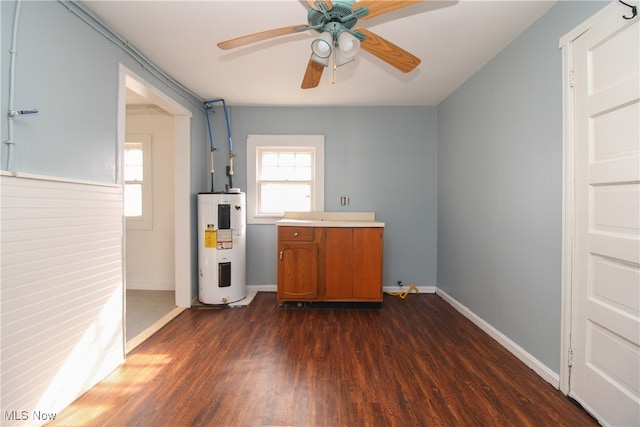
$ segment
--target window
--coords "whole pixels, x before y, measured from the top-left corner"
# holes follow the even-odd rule
[[[324,211],[324,135],[249,135],[247,139],[247,191],[248,223],[266,224],[273,223],[281,218],[285,211]]]
[[[127,135],[125,144],[123,169],[124,175],[124,203],[125,215],[127,219],[127,227],[137,229],[152,229],[152,191],[151,184],[152,180],[151,167],[151,139],[150,135]]]

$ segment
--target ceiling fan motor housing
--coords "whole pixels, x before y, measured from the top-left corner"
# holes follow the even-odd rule
[[[351,30],[356,24],[358,19],[354,17],[343,23],[341,19],[352,14],[352,7],[355,3],[355,0],[334,0],[332,9],[325,12],[313,8],[309,8],[308,15],[308,22],[309,26],[318,28],[319,32],[330,31],[335,38],[340,31],[347,30]]]

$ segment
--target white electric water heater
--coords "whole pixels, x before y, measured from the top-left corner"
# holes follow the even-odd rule
[[[200,193],[198,197],[198,242],[199,280],[199,299],[202,303],[220,305],[233,303],[244,299],[246,295],[246,199],[245,193]]]

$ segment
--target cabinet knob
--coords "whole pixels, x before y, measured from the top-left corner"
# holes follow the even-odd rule
[[[294,237],[296,237],[300,234],[298,232],[294,232]]]
[[[280,261],[282,261],[283,255],[283,251],[280,251],[279,256]]]

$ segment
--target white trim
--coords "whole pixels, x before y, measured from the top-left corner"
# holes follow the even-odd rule
[[[176,317],[186,309],[186,307],[181,307],[176,307],[168,313],[141,332],[137,336],[126,342],[126,352],[127,354],[133,350],[139,345],[154,334],[164,326]]]
[[[288,147],[315,148],[314,162],[314,205],[312,210],[317,211],[324,211],[324,135],[248,135],[247,139],[246,152],[247,162],[246,166],[247,176],[247,224],[274,224],[283,216],[271,216],[257,215],[257,163],[256,152],[259,147]]]
[[[545,365],[487,322],[474,313],[468,308],[456,300],[444,291],[437,287],[436,294],[441,297],[455,308],[462,314],[470,320],[477,326],[494,339],[521,361],[549,383],[557,389],[559,386],[559,376]]]
[[[270,285],[266,284],[264,285],[247,285],[247,289],[257,292],[277,292],[277,284]],[[410,285],[408,286],[400,287],[396,285],[391,286],[383,286],[383,292],[385,293],[390,292],[407,291]],[[437,292],[437,286],[416,286],[421,294],[432,294]],[[410,293],[414,293],[413,291]]]
[[[117,188],[121,188],[121,185],[117,184],[84,180],[80,180],[62,177],[58,177],[34,174],[29,173],[4,171],[0,171],[0,176],[19,178],[26,179],[46,181],[63,183],[67,183],[83,185],[97,186]]]
[[[559,43],[559,47],[561,48],[571,43],[591,28],[595,23],[601,19],[601,17],[609,13],[609,9],[618,7],[617,2],[613,2],[597,12],[560,38]]]
[[[175,284],[171,281],[166,281],[134,280],[127,280],[126,287],[127,290],[141,290],[164,291],[175,291]]]
[[[174,202],[175,206],[174,210],[175,278],[176,306],[190,307],[192,295],[191,280],[191,261],[192,257],[191,242],[191,226],[192,222],[191,209],[192,202],[190,182],[190,149],[191,115],[174,115]]]
[[[256,292],[278,292],[278,285],[247,285],[247,289]],[[383,286],[382,289],[384,293],[391,292],[400,292],[409,290],[409,286],[404,286],[402,287],[394,285],[392,286]],[[434,294],[437,292],[437,288],[434,286],[416,286],[421,294]],[[416,292],[411,291],[412,295]]]
[[[247,289],[248,291],[261,292],[277,292],[277,285],[275,284],[270,285],[268,284],[265,284],[261,285],[247,285]]]
[[[172,115],[185,115],[191,118],[193,113],[162,92],[147,82],[141,77],[120,63],[120,72],[124,74],[125,78],[125,88],[129,89],[141,96],[147,99],[151,102]]]
[[[569,75],[573,68],[573,49],[572,44],[562,46],[562,55],[563,129],[563,172],[562,195],[562,255],[561,278],[561,323],[560,385],[560,390],[566,395],[570,390],[570,382],[569,351],[571,344],[571,297],[572,267],[574,238],[573,234],[574,226],[574,188],[573,184],[574,168],[573,162],[574,152],[573,99],[573,91],[570,86]]]
[[[387,286],[383,286],[383,293],[396,292],[408,292],[410,285],[399,287],[401,286],[393,285]],[[422,286],[414,285],[418,290],[420,294],[432,294],[436,293],[437,287],[435,286]],[[411,294],[415,293],[412,289]]]

